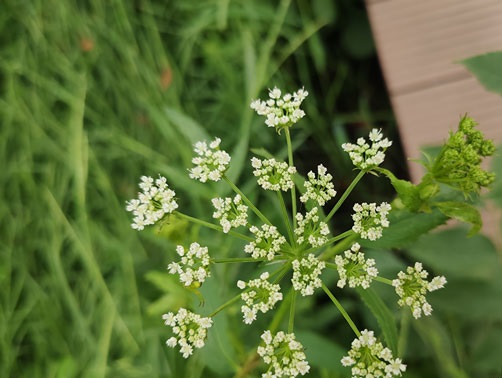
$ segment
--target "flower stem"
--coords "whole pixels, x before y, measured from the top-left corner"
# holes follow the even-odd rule
[[[374,280],[379,282],[387,284],[392,286],[392,280],[385,278],[377,276],[378,277],[374,277]]]
[[[294,235],[293,232],[289,218],[284,200],[284,199],[281,192],[279,190],[277,193],[281,207],[281,208],[283,215],[284,221],[285,221],[289,236],[292,247],[295,243]]]
[[[262,259],[258,259],[251,257],[239,257],[237,258],[228,258],[214,259],[210,260],[214,263],[231,263],[250,262],[260,262],[268,260],[264,258]]]
[[[347,322],[358,338],[361,334],[360,332],[346,311],[340,303],[334,296],[326,285],[323,282],[322,287],[323,289],[328,296],[335,305]]]
[[[313,247],[308,249],[303,252],[302,253],[306,255],[307,254],[319,249],[319,248],[323,248],[335,242],[340,240],[351,236],[356,234],[351,230],[349,230],[336,236],[328,240],[325,244],[320,247]]]
[[[294,289],[292,295],[291,293],[290,309],[289,314],[288,329],[288,333],[293,333],[294,327],[295,307],[296,303],[297,291],[295,290]]]
[[[362,170],[361,170],[347,188],[333,208],[330,212],[326,218],[326,222],[328,222],[340,207],[364,175],[366,172]]]
[[[209,315],[207,316],[209,317],[213,317],[223,310],[231,305],[241,298],[241,294],[238,294],[223,304],[221,305]]]
[[[320,259],[325,261],[336,255],[341,252],[348,247],[348,245],[352,243],[358,236],[358,234],[354,233],[352,233],[347,236],[337,244],[328,249],[319,256]]]
[[[223,232],[223,228],[220,226],[188,215],[177,211],[176,210],[175,214],[187,220],[199,225],[216,230],[222,232]],[[253,241],[254,239],[248,236],[238,233],[234,231],[230,230],[228,234],[246,241]]]
[[[294,166],[293,155],[291,139],[289,128],[285,128],[285,134],[287,143],[288,157],[288,162],[289,166],[293,167]],[[296,228],[296,214],[297,210],[296,197],[296,187],[294,183],[293,184],[291,191],[292,214],[292,216],[294,228]]]
[[[225,175],[223,175],[223,179],[227,182],[234,191],[235,192],[240,195],[243,200],[252,210],[263,222],[269,225],[273,225],[272,224],[261,212],[248,198],[229,178]]]

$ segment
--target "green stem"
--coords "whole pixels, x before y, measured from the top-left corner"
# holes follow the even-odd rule
[[[213,229],[218,231],[223,232],[223,228],[219,225],[214,224],[185,214],[177,211],[176,210],[175,214],[187,220],[202,226]],[[253,241],[254,239],[250,237],[231,230],[228,233],[228,234],[246,241]]]
[[[340,303],[334,296],[326,285],[323,282],[322,287],[323,289],[330,299],[335,305],[347,322],[358,338],[361,334],[360,332],[346,311]]]
[[[268,328],[269,329],[271,333],[275,333],[275,331],[279,326],[283,317],[284,317],[288,308],[288,306],[287,305],[291,302],[287,300],[294,294],[295,291],[292,287],[289,292],[285,295],[283,300],[279,307],[275,313],[273,318]]]
[[[294,167],[293,155],[291,139],[289,128],[285,128],[285,134],[287,143],[288,157],[288,162],[289,166]],[[296,187],[294,183],[293,184],[291,191],[292,214],[293,223],[295,230],[296,228],[296,215],[297,211],[296,196]]]
[[[223,179],[227,182],[234,191],[235,192],[240,195],[243,200],[252,210],[263,222],[267,224],[272,225],[272,224],[260,211],[237,186],[225,175],[223,175]]]
[[[335,242],[340,240],[351,236],[356,234],[351,230],[349,230],[332,238],[328,240],[325,244],[320,247],[313,247],[308,249],[301,253],[305,254],[311,253],[318,249],[323,248]]]
[[[361,170],[347,188],[333,208],[328,215],[326,219],[326,222],[328,222],[343,203],[364,175],[366,172]]]
[[[281,207],[281,208],[283,215],[284,221],[285,221],[289,236],[291,245],[295,245],[295,241],[293,232],[289,218],[284,200],[284,199],[281,192],[279,190],[277,193]]]
[[[358,234],[354,233],[352,234],[347,236],[341,241],[324,252],[319,256],[320,259],[325,261],[338,254],[345,250],[358,236]]]
[[[237,301],[241,298],[241,294],[239,294],[237,295],[218,307],[218,308],[209,315],[207,316],[209,317],[213,317],[223,310],[231,305]]]
[[[291,293],[290,309],[289,314],[288,329],[288,333],[293,333],[294,327],[295,307],[296,303],[297,291],[295,290],[294,289],[292,295]]]
[[[393,286],[392,284],[392,280],[385,278],[377,276],[377,277],[374,278],[374,280],[379,282],[387,284]]]
[[[250,262],[260,262],[268,260],[264,258],[262,259],[256,259],[252,257],[241,257],[239,258],[228,258],[214,259],[210,260],[214,263],[231,263]]]
[[[405,353],[407,341],[410,327],[410,320],[411,312],[409,311],[401,311],[401,320],[400,333],[398,341],[397,352],[397,356],[403,357]]]

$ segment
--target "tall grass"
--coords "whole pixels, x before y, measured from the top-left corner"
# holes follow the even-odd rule
[[[185,363],[166,350],[160,320],[147,314],[146,309],[160,294],[145,278],[146,271],[164,269],[171,241],[131,232],[123,201],[135,195],[137,178],[142,174],[164,174],[192,199],[184,205],[196,214],[200,207],[199,200],[209,195],[184,177],[191,158],[192,142],[217,135],[226,137],[225,146],[233,152],[232,176],[237,179],[243,171],[249,146],[255,138],[273,148],[271,138],[253,130],[248,103],[275,77],[278,83],[297,81],[277,74],[281,65],[330,20],[308,9],[303,1],[304,13],[292,12],[292,1],[269,2],[193,1],[173,2],[151,1],[106,1],[4,0],[0,14],[0,149],[3,171],[0,177],[0,285],[0,377],[197,377],[204,371],[197,360]]]

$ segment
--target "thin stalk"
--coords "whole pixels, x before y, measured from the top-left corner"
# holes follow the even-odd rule
[[[234,191],[235,192],[240,195],[243,200],[252,210],[263,222],[269,225],[273,225],[272,224],[261,212],[248,198],[229,178],[225,175],[223,175],[223,179],[227,182]]]
[[[285,128],[285,134],[287,143],[288,157],[288,162],[289,166],[294,166],[293,155],[291,139],[289,128]],[[297,211],[296,196],[296,187],[294,183],[293,184],[291,191],[292,214],[292,216],[294,229],[296,229],[296,215]]]
[[[392,285],[392,280],[385,278],[377,276],[377,277],[374,278],[374,280],[379,282],[387,284],[392,286],[393,284]]]
[[[281,207],[281,208],[283,215],[284,221],[286,225],[291,245],[294,246],[295,242],[294,236],[291,224],[284,200],[284,199],[281,192],[279,190],[277,193]]]
[[[238,258],[228,258],[214,259],[210,260],[214,263],[231,263],[250,262],[262,262],[267,260],[265,259],[256,259],[252,257],[242,257]]]
[[[213,317],[223,310],[231,305],[237,301],[241,298],[241,294],[238,294],[223,304],[219,306],[216,310],[211,313],[208,317]]]
[[[360,332],[346,311],[340,303],[334,296],[326,285],[323,282],[322,287],[323,289],[330,299],[335,305],[347,322],[358,338],[361,334]]]
[[[342,240],[337,244],[324,252],[319,256],[320,259],[325,261],[329,259],[335,255],[341,252],[347,248],[349,244],[353,242],[358,236],[358,234],[354,233]]]
[[[332,238],[328,240],[325,244],[320,247],[313,247],[308,249],[301,253],[306,254],[307,254],[312,252],[321,248],[323,248],[335,242],[348,237],[355,235],[354,231],[350,230],[347,231]]]
[[[188,215],[177,211],[176,210],[175,214],[189,221],[205,227],[213,229],[218,231],[223,232],[223,228],[220,226]],[[231,230],[228,233],[228,234],[246,241],[253,241],[254,239],[250,237]]]
[[[291,296],[290,307],[289,315],[288,328],[288,333],[292,333],[294,329],[295,306],[296,304],[297,290],[293,290],[293,292]]]
[[[291,297],[294,293],[294,289],[292,288],[291,288],[288,293],[283,297],[285,297],[279,307],[275,313],[273,318],[268,328],[268,329],[272,333],[276,332],[275,331],[279,326],[282,319],[285,315],[286,311],[287,311],[289,302],[287,297]]]
[[[342,195],[338,201],[330,212],[326,218],[326,222],[328,222],[340,207],[364,175],[366,172],[362,170],[361,170],[354,179],[349,186]]]
[[[410,327],[410,320],[411,312],[409,311],[401,311],[400,333],[399,336],[397,349],[397,355],[401,357],[405,355],[407,341]]]

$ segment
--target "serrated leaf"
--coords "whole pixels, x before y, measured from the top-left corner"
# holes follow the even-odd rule
[[[467,236],[472,236],[479,232],[482,226],[482,221],[481,216],[478,210],[473,206],[469,204],[464,202],[452,201],[447,201],[443,202],[435,202],[434,205],[444,214],[449,217],[472,225],[470,230]]]
[[[502,51],[495,52],[492,52],[485,54],[472,57],[459,62],[462,64],[473,73],[483,86],[488,90],[502,95]]]
[[[375,317],[382,331],[387,346],[392,350],[394,354],[397,354],[398,338],[398,330],[392,313],[385,303],[382,300],[371,288],[367,289],[357,288],[356,290],[363,301]]]
[[[414,213],[404,209],[402,210],[392,210],[388,217],[390,224],[389,228],[384,229],[382,238],[375,241],[361,240],[359,242],[362,246],[374,248],[386,249],[406,247],[413,243],[422,235],[430,231],[440,225],[445,223],[448,218],[438,210],[434,210],[429,213]]]

